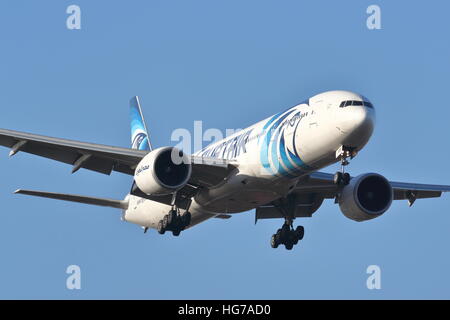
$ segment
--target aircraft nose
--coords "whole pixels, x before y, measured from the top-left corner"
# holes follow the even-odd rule
[[[342,115],[340,118],[342,133],[345,134],[346,138],[345,144],[350,146],[359,147],[364,145],[368,140],[372,134],[374,129],[375,121],[375,112],[373,108],[369,108],[365,106],[353,106],[340,111],[342,111]]]
[[[366,125],[370,125],[373,123],[373,119],[371,111],[367,108],[363,106],[355,106],[355,107],[347,109],[346,111],[348,111],[347,120],[349,124],[353,129],[357,129],[361,126]]]

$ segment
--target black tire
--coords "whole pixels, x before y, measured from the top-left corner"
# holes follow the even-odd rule
[[[291,243],[292,241],[293,245],[297,245],[299,241],[299,237],[298,239],[296,231],[292,231],[291,238]]]
[[[163,228],[166,229],[167,229],[168,225],[169,225],[168,220],[168,215],[166,215],[163,217],[162,224]]]
[[[163,226],[163,220],[160,220],[158,224],[157,230],[160,235],[161,233],[161,235],[165,233],[165,228]]]
[[[291,230],[290,231],[290,226],[286,224],[284,224],[281,229],[279,235],[279,241],[280,243],[284,243],[289,242],[290,238]]]
[[[191,213],[189,212],[185,212],[182,217],[182,221],[183,225],[184,228],[190,225],[191,221]]]
[[[177,213],[176,210],[170,210],[168,214],[168,225],[169,225],[174,223],[177,217]]]
[[[341,185],[343,180],[343,176],[342,172],[336,172],[334,176],[334,177],[333,181],[335,185]]]
[[[281,244],[281,230],[279,229],[275,235],[275,239],[278,244]]]
[[[177,229],[173,231],[172,232],[173,236],[177,236],[176,237],[180,235],[181,231],[182,230]]]
[[[298,240],[302,240],[304,236],[304,227],[302,226],[297,226],[297,227],[295,231],[295,235]]]
[[[285,247],[287,250],[292,250],[293,246],[293,244],[291,243],[287,243],[286,242]]]
[[[344,173],[342,177],[342,182],[344,185],[348,185],[350,182],[350,174],[348,173]]]
[[[277,241],[277,237],[278,238],[276,234],[274,234],[273,236],[272,234],[271,241],[271,247],[273,248],[277,248],[279,246],[279,242]]]

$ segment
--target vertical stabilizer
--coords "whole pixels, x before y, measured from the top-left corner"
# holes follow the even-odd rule
[[[130,101],[131,133],[131,139],[132,149],[143,150],[147,150],[151,151],[152,149],[148,133],[143,116],[138,96],[134,96]]]

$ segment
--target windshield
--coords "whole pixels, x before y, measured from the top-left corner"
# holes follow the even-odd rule
[[[349,106],[365,106],[369,108],[373,108],[373,107],[372,103],[368,101],[352,100],[348,100],[346,101],[342,101],[340,105],[340,108],[343,108]]]

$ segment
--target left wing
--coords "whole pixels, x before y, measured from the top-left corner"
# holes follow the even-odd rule
[[[413,202],[412,199],[418,199],[440,197],[443,192],[450,192],[450,185],[441,185],[421,184],[397,182],[389,181],[394,191],[394,200],[409,200]],[[338,190],[337,186],[333,183],[333,175],[331,174],[319,172],[310,174],[308,180],[302,183],[302,182],[297,185],[295,192],[315,192],[323,194],[325,198],[334,198]]]
[[[341,189],[334,184],[334,175],[327,173],[315,172],[299,180],[296,187],[291,193],[292,197],[288,197],[285,201],[271,203],[257,208],[255,216],[255,224],[258,219],[282,218],[283,217],[280,211],[279,206],[285,206],[294,208],[295,217],[311,217],[314,212],[320,207],[324,199],[335,199]],[[394,192],[394,200],[407,200],[410,206],[418,199],[440,197],[443,192],[450,192],[450,185],[435,185],[397,182],[390,181],[392,187]],[[294,203],[289,203],[290,200]]]

